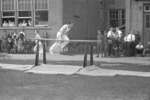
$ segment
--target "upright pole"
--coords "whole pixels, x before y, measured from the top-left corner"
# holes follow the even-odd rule
[[[87,65],[87,56],[88,46],[86,45],[84,49],[84,56],[83,67],[85,68]]]
[[[33,65],[38,66],[39,62],[39,40],[38,40],[36,45],[37,45],[36,51],[35,64]]]
[[[43,41],[43,64],[46,64],[46,41]]]
[[[90,48],[90,65],[93,65],[93,45],[91,43]]]

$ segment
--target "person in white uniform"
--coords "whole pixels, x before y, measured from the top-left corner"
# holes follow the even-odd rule
[[[35,30],[35,44],[36,44],[34,48],[34,52],[36,52],[37,49],[37,45],[39,45],[39,55],[42,56],[43,52],[43,45],[41,41],[38,39],[41,39],[41,37],[38,32],[39,31]]]
[[[69,42],[70,41],[66,41],[69,40],[68,33],[69,35],[69,32],[73,26],[75,24],[71,23],[67,23],[69,24],[64,24],[57,33],[56,40],[56,42],[51,46],[49,50],[50,54],[59,53],[64,49]],[[60,41],[61,40],[63,41]]]

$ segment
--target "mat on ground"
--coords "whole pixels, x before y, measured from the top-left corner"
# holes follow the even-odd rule
[[[136,71],[122,70],[106,69],[95,66],[96,65],[85,67],[87,68],[83,68],[82,66],[64,65],[45,65],[43,64],[39,66],[34,67],[31,65],[20,65],[4,64],[0,64],[1,69],[5,69],[16,70],[24,71],[26,73],[43,74],[54,74],[54,75],[56,74],[71,75],[75,74],[91,76],[110,76],[112,77],[117,75],[126,76],[131,76],[146,77],[150,77],[150,72],[142,72]]]

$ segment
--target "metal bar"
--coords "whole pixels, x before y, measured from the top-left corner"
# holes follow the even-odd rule
[[[36,53],[35,64],[33,65],[38,66],[39,64],[39,41],[37,41],[37,42],[36,46],[37,44]]]
[[[38,40],[52,41],[63,41],[76,42],[80,42],[91,43],[95,43],[99,41],[97,40],[63,40],[51,39],[42,38]],[[32,40],[36,40],[34,38],[30,38]]]

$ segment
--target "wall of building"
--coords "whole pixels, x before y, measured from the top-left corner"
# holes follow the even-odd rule
[[[1,38],[4,33],[4,29],[5,30],[8,32],[17,32],[17,33],[21,31],[22,30],[24,30],[26,34],[26,37],[29,38],[34,38],[35,35],[34,32],[35,29],[39,31],[40,35],[43,37],[45,37],[46,32],[48,34],[46,35],[50,38],[55,38],[56,36],[56,34],[59,28],[62,26],[63,22],[63,1],[61,0],[49,0],[49,13],[48,18],[49,16],[49,20],[48,24],[49,23],[48,27],[7,27],[3,28],[5,27],[0,27],[0,36]]]
[[[96,31],[99,25],[99,20],[100,22],[99,15],[99,5],[98,1],[100,0],[62,0],[64,1],[63,3],[64,7],[63,16],[63,22],[66,23],[71,20],[71,21],[75,22],[73,23],[75,24],[70,37],[73,39],[95,39],[96,37]]]
[[[143,2],[139,2],[131,0],[132,1],[128,0],[126,2],[126,15],[127,17],[126,24],[127,22],[126,27],[126,32],[128,33],[132,31],[133,32],[137,32],[137,31],[141,33],[142,35],[143,29]]]
[[[133,0],[126,0],[126,20],[127,18],[126,23],[126,33],[134,32],[134,33],[138,32],[140,35],[143,41],[144,41],[144,28],[143,26],[144,22],[143,22],[144,20],[143,16],[144,12],[143,13],[144,7],[143,8],[145,2],[146,3],[150,3],[148,0],[141,0],[137,1]]]

